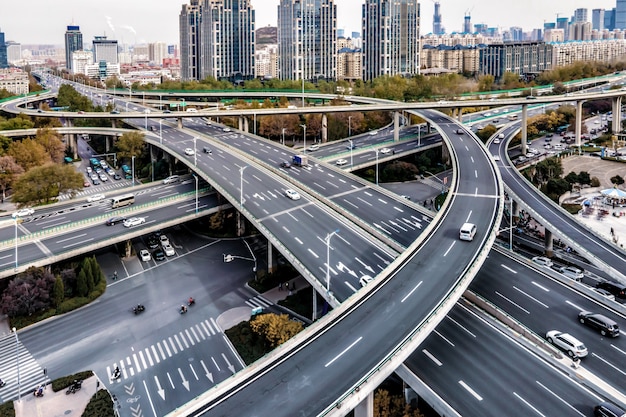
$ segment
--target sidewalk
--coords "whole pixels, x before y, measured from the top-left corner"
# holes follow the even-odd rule
[[[46,386],[43,397],[35,397],[32,392],[22,392],[22,397],[20,401],[14,401],[15,413],[16,417],[63,417],[68,415],[79,416],[83,413],[90,399],[96,392],[97,377],[93,376],[83,381],[81,389],[74,394],[65,395],[66,389],[57,392],[53,392],[50,386]]]

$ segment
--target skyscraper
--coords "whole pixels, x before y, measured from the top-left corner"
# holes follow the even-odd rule
[[[471,15],[468,13],[467,12],[464,16],[463,29],[463,33],[471,33]]]
[[[604,30],[605,9],[593,9],[592,12],[592,29],[600,31]]]
[[[574,15],[574,22],[588,22],[588,9],[584,8],[580,8],[575,10]]]
[[[111,64],[119,64],[118,49],[118,44],[117,40],[110,40],[105,36],[95,36],[93,42],[93,47],[94,63],[98,63],[103,62]]]
[[[66,69],[73,72],[72,63],[72,58],[73,52],[83,49],[83,39],[82,34],[79,26],[71,26],[67,26],[67,29],[65,33],[65,61]]]
[[[440,11],[440,2],[435,0],[434,4],[433,25],[433,34],[438,35],[439,35],[443,34],[442,19],[442,17]]]
[[[190,0],[190,5],[182,5],[182,10],[179,19],[180,45],[180,56],[181,76],[182,80],[196,80],[200,79],[201,69],[201,23],[202,19],[201,14],[201,8],[199,4],[199,0]]]
[[[418,0],[366,0],[362,7],[363,31],[363,80],[369,80],[383,75],[410,74],[418,74],[420,66],[420,38],[419,34],[420,12]]]
[[[292,80],[336,79],[337,43],[336,6],[333,0],[281,0],[278,9],[278,28],[279,70],[280,78]]]
[[[616,0],[615,17],[615,29],[626,29],[626,0]]]
[[[8,68],[7,45],[6,47],[5,39],[5,33],[0,31],[0,68]]]

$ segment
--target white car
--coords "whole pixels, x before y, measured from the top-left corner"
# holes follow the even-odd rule
[[[170,244],[169,239],[165,234],[163,234],[159,236],[159,241],[162,246]]]
[[[556,330],[552,330],[546,333],[546,338],[548,342],[564,350],[569,356],[573,358],[578,357],[584,357],[588,355],[588,351],[585,345],[577,339],[569,334],[565,333]]]
[[[144,262],[147,262],[151,260],[151,256],[150,252],[146,249],[142,249],[139,253],[140,260]]]
[[[143,113],[144,112],[146,114],[152,113],[151,112],[151,110],[149,109],[144,109]]]
[[[13,218],[30,216],[34,214],[35,212],[35,210],[31,208],[23,208],[25,209],[21,209],[13,213],[12,216]]]
[[[141,217],[133,217],[124,221],[123,225],[128,228],[140,225],[146,222],[145,218]]]
[[[378,131],[377,130],[373,130],[367,133],[372,136],[379,134],[378,133]]]
[[[89,202],[96,202],[102,200],[106,198],[104,194],[96,194],[91,196],[86,200]]]
[[[285,191],[285,195],[289,198],[293,200],[298,200],[301,198],[300,194],[296,191],[292,189],[286,189]]]
[[[567,277],[576,281],[582,281],[582,280],[584,276],[583,271],[575,267],[571,266],[565,266],[560,268],[559,267],[559,272]]]
[[[169,244],[162,245],[162,248],[165,253],[166,256],[173,256],[176,254],[174,248],[168,243]]]
[[[361,286],[362,287],[366,286],[368,283],[372,282],[374,278],[368,275],[365,275],[360,278],[359,282]]]
[[[493,155],[494,162],[495,161],[500,161],[500,156],[498,155]]]
[[[336,161],[336,165],[341,166],[345,165],[349,162],[345,159],[339,159]]]
[[[382,154],[387,154],[391,152],[392,150],[389,148],[385,148],[387,147],[380,149],[379,153],[380,152]]]
[[[308,149],[310,151],[315,151],[319,149],[321,147],[317,144],[313,144],[315,145],[311,145]]]
[[[500,139],[499,138],[495,138],[493,141],[494,144],[498,144],[500,143]]]
[[[543,266],[548,267],[548,268],[552,266],[554,264],[553,263],[549,258],[541,256],[537,256],[532,258],[532,261],[537,264]]]
[[[103,173],[100,173],[99,178],[100,180],[104,182],[108,181],[108,177]]]
[[[225,127],[224,129],[223,127],[223,132],[231,132],[231,129],[227,127]]]
[[[184,151],[185,154],[191,156],[195,154],[195,151],[191,148],[185,148]]]

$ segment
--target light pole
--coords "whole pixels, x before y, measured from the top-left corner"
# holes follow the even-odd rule
[[[376,185],[378,185],[379,181],[379,165],[378,167],[379,150],[377,149],[375,149],[376,157]]]
[[[348,137],[351,137],[351,120],[352,116],[349,116],[348,119],[348,126],[349,132]]]
[[[418,147],[422,146],[421,145],[421,125],[418,125]]]
[[[135,157],[133,154],[132,159],[132,185],[130,186],[134,186],[135,184]]]
[[[145,121],[145,130],[147,130],[147,114],[144,109]]]
[[[159,121],[160,131],[160,144],[164,143],[163,142],[162,131],[162,123],[164,119],[160,119]]]
[[[335,234],[339,233],[339,228],[331,233],[328,234],[324,240],[326,244],[327,248],[326,277],[326,288],[327,292],[330,292],[330,258],[329,260],[330,254],[330,240]]]
[[[13,327],[12,330],[15,336],[16,344],[16,359],[17,371],[18,393],[18,402],[22,401],[21,400],[21,381],[20,376],[19,355],[19,341],[17,331],[15,327]]]
[[[193,174],[193,175],[195,179],[195,213],[198,214],[198,182],[199,180],[197,175],[195,174]]]
[[[15,272],[17,272],[18,268],[18,218],[16,215],[15,220]]]
[[[303,128],[303,140],[304,144],[303,153],[306,154],[306,124],[301,124],[303,125],[299,125]]]
[[[353,166],[353,146],[354,148],[353,141],[350,139],[348,139],[348,140],[350,144],[350,166]]]
[[[286,144],[285,143],[285,130],[287,129],[283,128],[282,129],[282,145]]]
[[[240,168],[240,209],[242,209],[244,200],[243,199],[243,171],[248,167],[247,165]]]
[[[197,166],[197,158],[196,145],[197,137],[195,137],[193,138],[194,148],[194,166]]]
[[[128,110],[129,102],[126,102],[126,112],[128,112]]]
[[[439,181],[442,185],[442,194],[445,192],[446,186],[445,182],[441,180],[441,179],[431,172],[427,171],[423,171],[426,173],[430,175],[435,179]]]

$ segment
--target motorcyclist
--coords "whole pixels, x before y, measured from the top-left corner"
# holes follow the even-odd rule
[[[187,309],[188,308],[184,305],[181,305],[181,313],[186,313]]]
[[[195,303],[195,299],[194,301],[193,297],[189,297],[188,302],[188,303],[190,306],[194,304]]]
[[[0,387],[2,387],[7,384],[0,378]]]
[[[116,366],[116,367],[113,374],[113,378],[117,378],[119,377],[121,372],[120,371],[119,367]]]

